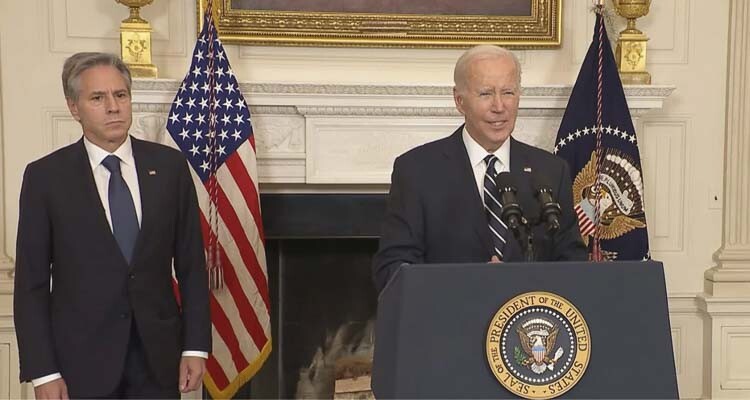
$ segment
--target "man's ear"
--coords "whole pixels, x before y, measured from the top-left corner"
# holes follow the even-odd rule
[[[76,102],[74,101],[70,98],[66,98],[67,104],[68,107],[71,114],[74,118],[75,120],[80,122],[80,118]]]
[[[464,114],[463,105],[463,98],[461,94],[459,92],[455,86],[453,89],[453,95],[455,104],[457,109],[462,115]]]

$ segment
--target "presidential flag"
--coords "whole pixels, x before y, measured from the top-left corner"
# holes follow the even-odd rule
[[[644,260],[650,258],[646,220],[644,209],[644,187],[637,138],[601,13],[597,12],[594,36],[574,86],[556,138],[554,152],[569,163],[572,177],[574,204],[582,236],[588,244],[593,260]]]
[[[201,31],[194,49],[191,66],[176,94],[167,120],[167,129],[173,142],[184,154],[190,164],[198,196],[211,285],[210,306],[212,322],[213,350],[207,362],[207,373],[204,379],[205,386],[213,398],[229,398],[257,372],[271,351],[270,310],[263,230],[260,210],[255,143],[249,110],[216,30],[209,0]]]

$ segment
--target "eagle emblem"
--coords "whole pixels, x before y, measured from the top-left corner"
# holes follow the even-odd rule
[[[589,329],[584,317],[578,309],[566,299],[554,293],[538,291],[520,294],[504,303],[498,310],[488,326],[485,347],[488,364],[497,381],[511,393],[524,399],[545,400],[555,398],[570,390],[581,379],[588,365],[591,352],[591,341]]]
[[[555,364],[565,351],[559,346],[553,356],[551,352],[554,348],[558,332],[560,327],[543,318],[534,318],[523,323],[516,329],[519,336],[522,349],[516,347],[514,357],[517,363],[522,366],[530,368],[535,374],[542,374],[547,370],[553,371]]]
[[[589,239],[596,229],[595,222],[598,218],[601,223],[601,238],[606,240],[617,238],[633,230],[646,227],[643,203],[643,183],[641,174],[637,165],[630,157],[619,151],[612,149],[608,149],[604,152],[598,186],[596,172],[597,158],[596,153],[592,152],[590,160],[578,174],[573,183],[574,208],[578,218],[580,231],[585,243],[588,244]],[[617,259],[617,253],[605,254],[607,259]],[[598,200],[600,209],[595,208]]]

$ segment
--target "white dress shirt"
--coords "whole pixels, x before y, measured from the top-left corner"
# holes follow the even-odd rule
[[[105,211],[106,217],[111,229],[113,230],[108,195],[109,183],[111,172],[101,163],[108,155],[116,155],[120,160],[121,174],[128,187],[131,194],[137,217],[139,226],[141,226],[142,216],[141,198],[136,168],[132,150],[132,143],[129,135],[121,146],[112,153],[110,153],[94,144],[84,137],[83,141],[87,152],[99,196],[102,204]]]
[[[129,135],[121,146],[112,153],[110,153],[91,142],[84,136],[83,140],[93,174],[98,193],[103,207],[105,211],[106,217],[111,229],[113,230],[108,195],[109,181],[111,173],[101,162],[108,156],[112,154],[118,157],[121,161],[121,173],[130,191],[135,208],[139,226],[141,226],[142,216],[141,198],[136,167],[132,149],[132,142]],[[63,377],[60,373],[55,373],[32,380],[32,385],[36,387]],[[199,357],[207,359],[209,353],[201,351],[183,351],[182,356],[188,356]]]
[[[484,200],[484,177],[486,172],[487,166],[484,161],[485,157],[490,154],[494,154],[499,159],[495,164],[495,168],[497,173],[510,171],[510,137],[493,153],[490,153],[486,150],[471,137],[464,126],[462,136],[474,175],[478,191],[482,200]]]

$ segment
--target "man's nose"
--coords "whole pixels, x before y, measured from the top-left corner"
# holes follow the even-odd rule
[[[505,108],[504,104],[500,95],[494,95],[492,99],[492,105],[491,103],[492,111],[495,112],[502,112]]]
[[[119,104],[117,100],[114,96],[110,94],[105,96],[106,100],[106,111],[110,113],[114,113],[119,112]]]

